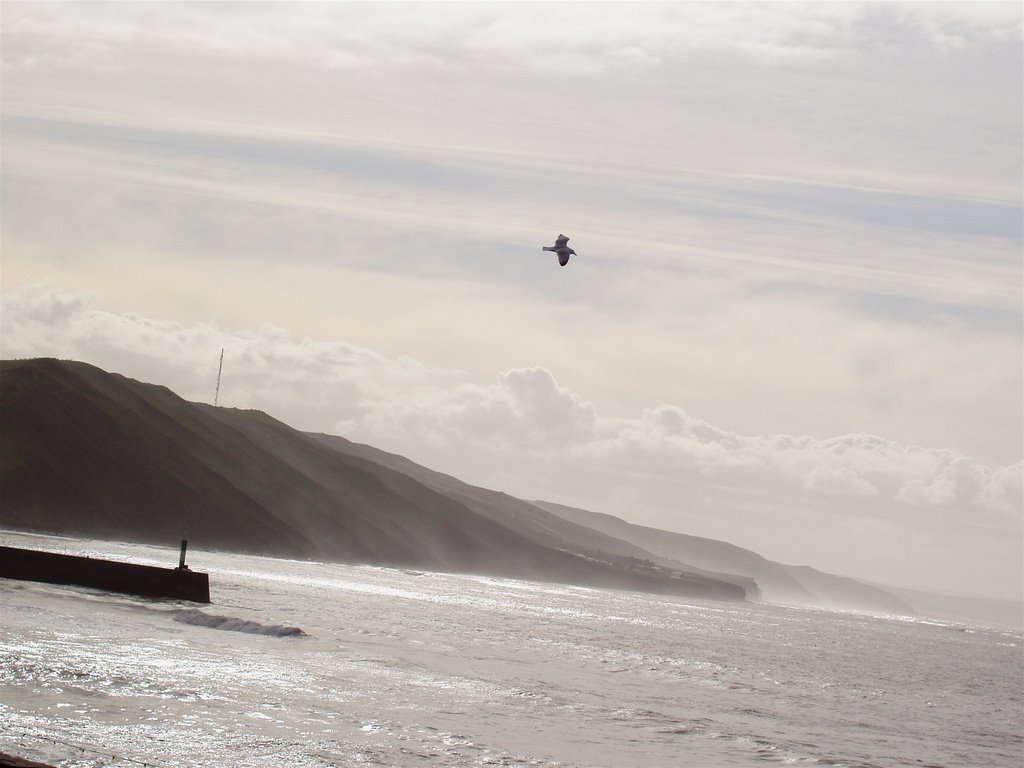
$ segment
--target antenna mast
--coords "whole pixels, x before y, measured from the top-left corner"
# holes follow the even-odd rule
[[[218,406],[219,396],[219,392],[221,380],[221,376],[223,365],[224,354],[224,350],[222,347],[220,358],[216,387],[214,405],[216,407]]]

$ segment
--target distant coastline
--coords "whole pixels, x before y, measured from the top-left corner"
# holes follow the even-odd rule
[[[79,362],[37,359],[1,362],[0,415],[5,449],[0,455],[0,527],[10,530],[167,545],[187,527],[201,548],[283,557],[473,573],[720,600],[754,600],[892,615],[1014,619],[1013,606],[973,606],[775,562],[729,543],[633,525],[615,517],[539,501],[525,501],[497,491],[474,487],[390,453],[336,436],[300,432],[262,412],[221,408],[183,400],[165,387],[144,383]]]

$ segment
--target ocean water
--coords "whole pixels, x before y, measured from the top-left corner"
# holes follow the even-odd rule
[[[210,573],[213,604],[205,606],[0,579],[0,750],[62,766],[596,766],[754,766],[763,765],[1019,767],[1024,763],[1024,655],[1020,632],[756,604],[730,604],[521,581],[191,551],[190,566]],[[0,533],[0,543],[173,566],[178,554],[173,549]]]

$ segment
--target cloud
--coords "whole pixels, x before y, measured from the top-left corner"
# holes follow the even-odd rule
[[[287,127],[297,141],[340,136],[506,152],[512,167],[531,160],[534,167],[574,161],[580,166],[662,170],[656,192],[670,192],[689,169],[888,189],[934,197],[936,192],[1019,201],[1019,173],[1006,158],[1017,151],[1019,115],[1020,66],[1012,54],[1020,11],[998,14],[929,10],[935,3],[913,3],[887,14],[863,3],[759,4],[709,3],[558,4],[422,3],[401,6],[366,3],[259,3],[236,13],[229,5],[192,3],[96,4],[6,3],[4,31],[4,112],[33,109],[66,117],[78,110],[109,125],[126,116],[158,126],[244,126],[268,133]],[[919,219],[932,208],[912,198],[845,200],[820,186],[801,199],[805,204],[821,196],[825,218],[851,212],[869,224]],[[776,218],[778,202],[793,190],[782,188],[727,201],[734,212],[745,207],[759,224]],[[947,207],[939,219],[961,228],[977,218],[984,226],[1004,226],[1008,212],[977,210],[966,218]],[[699,206],[708,190],[682,184],[671,203],[679,207]],[[634,180],[608,179],[622,201]],[[90,56],[111,71],[96,75],[80,60]],[[964,44],[950,53],[943,45],[959,29]],[[230,141],[205,147],[233,159]],[[567,204],[587,189],[551,196]],[[55,70],[41,64],[50,59],[67,60]],[[311,152],[308,161],[333,158]],[[584,76],[587,88],[571,87]],[[46,99],[51,88],[64,95]]]
[[[284,330],[269,324],[253,331],[230,332],[205,323],[190,325],[92,309],[87,299],[64,295],[43,286],[30,286],[3,297],[3,353],[5,357],[53,356],[83,359],[130,375],[156,377],[191,398],[210,400],[213,366],[222,347],[228,361],[224,404],[262,409],[301,428],[322,431],[341,424],[369,443],[383,438],[409,445],[424,442],[434,446],[468,445],[493,454],[529,455],[541,461],[596,463],[610,475],[625,471],[650,476],[679,474],[716,484],[741,484],[764,491],[871,499],[893,510],[913,508],[972,508],[991,521],[1015,522],[1022,504],[1018,467],[988,467],[956,451],[905,445],[874,435],[854,434],[821,439],[807,436],[737,434],[696,417],[675,405],[658,405],[633,418],[603,418],[591,404],[558,383],[551,371],[536,366],[503,371],[489,386],[466,380],[458,371],[432,369],[409,357],[394,359],[345,343],[293,338]]]
[[[487,386],[463,382],[451,390],[419,390],[405,393],[387,391],[387,399],[363,402],[367,410],[360,423],[360,433],[407,440],[424,439],[434,445],[465,443],[487,446],[488,450],[531,451],[543,456],[557,455],[568,447],[585,440],[591,432],[596,418],[593,407],[557,383],[551,373],[543,368],[533,367],[499,373],[497,383]]]
[[[287,419],[293,426],[311,430],[363,415],[362,402],[384,399],[381,393],[425,385],[444,386],[454,373],[428,370],[410,357],[388,359],[367,349],[345,343],[292,338],[284,329],[269,323],[254,330],[231,332],[209,323],[190,324],[147,318],[134,313],[115,314],[94,309],[90,298],[65,295],[48,286],[34,285],[3,295],[0,346],[4,358],[56,357],[82,360],[144,381],[165,384],[187,399],[213,402],[220,351],[226,353],[220,403],[243,408],[258,408]]]
[[[750,178],[692,172],[668,176],[632,168],[599,172],[565,162],[555,170],[528,158],[436,148],[401,148],[373,142],[224,131],[199,131],[132,124],[44,118],[14,114],[4,118],[8,208],[62,195],[62,228],[79,233],[103,227],[111,236],[109,219],[119,216],[115,206],[130,208],[116,235],[122,240],[144,221],[165,227],[160,236],[188,249],[203,248],[225,255],[241,247],[249,254],[292,247],[296,222],[315,234],[314,243],[356,254],[371,248],[375,269],[406,270],[423,262],[423,247],[411,254],[408,237],[442,232],[450,237],[511,240],[555,209],[587,231],[588,256],[654,268],[772,270],[775,282],[785,280],[1000,308],[1019,307],[1017,246],[1022,236],[1018,204],[794,182],[786,179]],[[88,187],[85,221],[76,221],[74,192]],[[813,254],[800,253],[796,232],[805,241],[823,243]],[[7,232],[35,219],[26,215],[10,217]],[[35,180],[58,172],[60,185],[39,186]],[[678,227],[690,227],[689,243],[678,243]],[[373,228],[373,245],[352,236]],[[724,242],[730,246],[704,250],[699,244]],[[593,212],[617,210],[613,222]],[[985,258],[969,250],[983,242]],[[317,257],[308,247],[299,256]],[[354,247],[342,245],[341,231]],[[95,210],[108,199],[110,210]]]
[[[244,14],[209,4],[172,3],[119,7],[95,3],[6,3],[5,28],[14,39],[34,42],[32,49],[8,48],[5,63],[26,66],[108,66],[126,51],[163,50],[182,55],[211,55],[240,59],[296,60],[329,69],[360,70],[383,66],[447,66],[454,61],[592,74],[657,62],[688,51],[741,53],[768,62],[831,58],[856,52],[878,54],[880,38],[892,47],[928,46],[939,50],[957,50],[995,39],[1013,39],[1020,26],[1020,11],[1011,4],[931,4],[805,3],[798,10],[777,4],[687,3],[532,3],[515,7],[486,3],[329,4],[325,3],[247,4]]]
[[[37,284],[4,294],[0,303],[0,350],[5,358],[52,356],[82,360],[143,381],[165,385],[188,399],[212,403],[220,349],[226,350],[220,405],[260,409],[300,429],[337,434],[395,452],[469,482],[527,498],[543,498],[615,514],[643,524],[728,540],[775,558],[882,578],[868,532],[881,530],[920,549],[946,553],[930,559],[946,565],[931,572],[919,561],[912,566],[935,583],[961,584],[974,579],[972,588],[1002,590],[1021,553],[1005,542],[1021,539],[1024,461],[994,467],[950,449],[920,447],[869,434],[847,434],[826,438],[786,434],[741,434],[695,416],[680,406],[661,404],[629,417],[608,417],[541,366],[505,369],[491,383],[476,381],[464,371],[431,367],[409,356],[390,357],[346,342],[293,337],[286,329],[267,324],[252,330],[229,330],[210,323],[181,323],[95,309],[91,299]],[[1001,556],[987,555],[985,542],[999,542]],[[906,577],[894,563],[886,578]]]
[[[874,485],[860,477],[856,472],[846,467],[824,466],[818,466],[805,476],[803,486],[809,490],[827,494],[865,496],[878,496],[878,490]]]

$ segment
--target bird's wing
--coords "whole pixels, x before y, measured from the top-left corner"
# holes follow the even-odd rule
[[[568,243],[569,239],[566,235],[560,234],[555,241],[555,247],[564,247]]]

